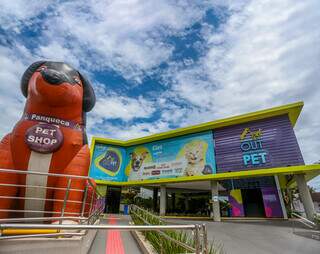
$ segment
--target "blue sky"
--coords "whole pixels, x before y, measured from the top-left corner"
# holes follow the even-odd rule
[[[88,115],[88,127],[89,137],[95,135],[123,139],[138,137],[171,129],[302,100],[306,104],[295,130],[306,162],[311,163],[320,160],[320,114],[314,114],[319,107],[320,53],[320,2],[316,0],[302,1],[285,0],[241,1],[173,1],[169,0],[155,1],[128,0],[124,1],[54,1],[0,0],[0,101],[1,113],[0,137],[9,132],[21,115],[24,101],[19,89],[19,80],[24,70],[31,62],[41,59],[66,61],[85,73],[93,83],[97,96],[97,105]],[[310,183],[320,190],[320,178]]]

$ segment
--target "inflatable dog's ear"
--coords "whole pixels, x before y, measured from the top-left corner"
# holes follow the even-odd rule
[[[38,68],[45,63],[47,62],[45,61],[37,61],[30,65],[24,73],[21,80],[20,85],[21,90],[22,94],[26,97],[28,96],[28,84],[31,77]]]
[[[87,112],[91,111],[94,106],[96,102],[96,99],[94,91],[90,83],[86,77],[79,72],[78,71],[83,87],[83,111]]]

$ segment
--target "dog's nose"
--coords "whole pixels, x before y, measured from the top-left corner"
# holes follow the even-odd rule
[[[65,78],[63,74],[55,70],[49,69],[45,69],[41,71],[41,74],[45,81],[52,85],[58,85],[64,82],[65,80]]]

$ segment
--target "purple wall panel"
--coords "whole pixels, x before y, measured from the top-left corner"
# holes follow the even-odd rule
[[[264,187],[266,188],[261,188],[261,192],[262,192],[264,206],[265,212],[267,218],[278,217],[283,217],[283,215],[277,189],[274,187]]]
[[[295,135],[289,119],[287,115],[280,116],[261,120],[237,125],[219,129],[216,129],[214,133],[217,171],[219,173],[223,172],[247,170],[257,168],[268,168],[292,165],[303,165],[304,161]],[[262,137],[261,137],[263,149],[266,153],[266,162],[259,165],[245,165],[243,161],[243,152],[240,147],[241,143],[240,140],[240,136],[245,128],[249,128],[253,131],[262,130]]]
[[[242,198],[242,194],[240,189],[234,189],[236,190],[231,190],[229,193],[229,202],[231,206],[231,212],[232,212],[231,216],[234,217],[243,217],[245,216],[244,211],[243,203]]]

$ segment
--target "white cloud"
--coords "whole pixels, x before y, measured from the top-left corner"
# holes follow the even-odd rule
[[[248,4],[238,6],[229,19],[218,31],[212,31],[212,36],[208,37],[208,52],[201,60],[187,69],[171,68],[172,80],[173,84],[172,88],[176,95],[190,102],[199,113],[195,115],[190,113],[186,114],[187,123],[197,122],[205,119],[209,120],[252,111],[279,105],[304,99],[306,105],[296,128],[297,134],[306,162],[311,163],[320,158],[320,145],[315,137],[319,136],[320,117],[314,114],[314,110],[320,106],[319,98],[320,94],[317,83],[320,78],[320,30],[316,28],[320,21],[320,2],[315,0],[298,2],[290,1],[270,1],[253,1]]]
[[[27,0],[16,0],[12,1],[4,0],[0,0],[0,22],[1,26],[5,29],[12,29],[16,32],[19,32],[21,26],[29,25],[28,20],[39,15],[40,13],[45,12],[48,6],[55,2],[54,1],[36,0],[29,1]]]
[[[45,23],[48,29],[44,31],[44,41],[55,41],[65,46],[72,40],[69,47],[74,53],[88,68],[102,70],[100,69],[110,68],[120,73],[126,78],[135,80],[141,83],[141,78],[147,70],[149,71],[171,57],[173,49],[172,45],[166,43],[166,37],[172,34],[178,33],[198,20],[203,16],[207,8],[203,5],[196,4],[191,1],[180,1],[176,3],[169,1],[139,1],[135,0],[127,1],[92,1],[74,1],[66,3],[62,3],[56,6],[56,14],[48,19]],[[89,54],[83,55],[83,48],[92,53],[88,62]]]
[[[67,62],[73,66],[74,68],[78,68],[80,64],[78,59],[70,49],[62,45],[56,41],[53,41],[49,43],[51,44],[45,45],[40,45],[37,53],[39,58],[43,59],[47,59],[53,61],[58,61]]]
[[[166,131],[170,129],[167,122],[160,120],[149,123],[137,123],[120,125],[116,125],[108,123],[103,124],[103,126],[99,127],[94,126],[90,129],[88,137],[90,143],[93,136],[109,138],[111,139],[126,140],[150,135]]]
[[[0,135],[1,137],[10,132],[17,120],[21,117],[24,105],[24,98],[20,90],[20,80],[16,77],[20,77],[23,73],[25,69],[25,65],[19,58],[17,55],[19,55],[19,46],[14,53],[9,49],[5,47],[0,46],[0,60],[1,64],[0,75],[0,106],[1,110],[0,119]],[[24,50],[22,46],[20,49]]]
[[[169,125],[184,126],[301,100],[305,100],[305,106],[296,128],[296,133],[307,163],[320,159],[320,145],[316,138],[320,135],[320,116],[314,113],[320,105],[318,83],[320,76],[320,31],[317,27],[320,23],[319,0],[299,1],[288,0],[240,1],[206,1],[201,4],[195,1],[95,1],[97,0],[60,2],[46,1],[0,1],[0,25],[10,34],[18,35],[23,27],[28,28],[38,22],[40,35],[34,40],[35,50],[30,50],[16,42],[0,49],[2,68],[0,72],[0,107],[4,112],[0,117],[0,121],[7,124],[0,125],[0,134],[8,133],[19,118],[23,108],[24,100],[19,90],[19,81],[24,70],[31,62],[40,58],[66,61],[86,72],[112,70],[126,78],[142,83],[144,78],[151,74],[157,74],[159,65],[165,61],[171,68],[162,76],[166,83],[167,91],[147,98],[115,93],[105,93],[98,84],[95,88],[98,96],[97,106],[89,115],[88,123],[89,135],[96,134],[124,139],[141,136],[169,129]],[[206,24],[200,34],[204,42],[195,42],[195,46],[202,56],[199,61],[189,58],[177,63],[173,51],[175,46],[166,39],[172,35],[182,36],[185,29],[198,22],[212,5],[223,6],[228,13],[224,19],[226,22],[217,28]],[[157,111],[161,116],[152,123],[134,123],[135,119],[142,118],[149,122]],[[113,125],[108,120],[120,119],[124,122],[121,126]],[[46,13],[46,17],[39,22],[40,13]]]
[[[93,117],[97,117],[105,120],[110,119],[121,119],[125,121],[131,120],[135,118],[146,118],[150,117],[155,110],[153,103],[147,100],[140,96],[136,99],[117,95],[113,93],[109,93],[111,94],[107,94],[105,98],[100,97],[97,101],[96,105],[91,114]]]
[[[315,190],[315,191],[320,192],[320,178],[319,176],[315,178],[309,182],[308,181],[308,185],[312,186]]]

